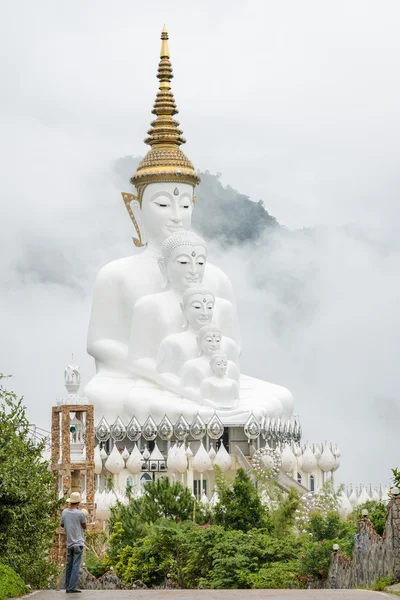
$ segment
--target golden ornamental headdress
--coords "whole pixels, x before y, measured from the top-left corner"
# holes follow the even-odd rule
[[[179,123],[172,117],[178,113],[171,87],[171,81],[173,77],[173,73],[169,55],[168,42],[168,33],[164,26],[161,36],[162,43],[157,78],[161,81],[152,112],[156,116],[148,132],[148,137],[144,140],[151,148],[139,165],[130,182],[134,184],[138,192],[138,199],[140,203],[144,188],[148,183],[159,182],[179,182],[188,183],[194,186],[199,183],[200,179],[191,162],[180,149],[180,146],[186,142],[179,127]]]
[[[179,128],[179,123],[172,117],[178,113],[170,83],[173,77],[173,73],[169,55],[167,31],[165,25],[161,35],[162,43],[157,78],[161,81],[152,112],[157,118],[151,122],[151,127],[147,132],[149,136],[143,141],[152,147],[140,163],[136,171],[129,180],[137,189],[137,196],[130,193],[122,192],[123,199],[138,234],[139,239],[132,238],[136,246],[143,246],[140,229],[132,211],[131,203],[134,199],[141,205],[144,188],[149,184],[156,182],[173,182],[188,183],[194,187],[199,183],[200,179],[191,162],[179,148],[187,141],[182,137],[182,132]]]

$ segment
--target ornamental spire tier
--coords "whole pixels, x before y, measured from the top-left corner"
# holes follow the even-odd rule
[[[200,179],[191,162],[180,149],[180,146],[186,142],[179,127],[179,123],[173,118],[178,112],[171,86],[173,75],[168,46],[168,32],[164,26],[161,36],[162,43],[157,78],[161,81],[152,112],[157,118],[151,122],[151,127],[148,131],[148,137],[144,140],[151,148],[139,165],[137,170],[131,178],[131,183],[137,187],[139,203],[141,201],[143,190],[147,184],[160,181],[167,182],[179,182],[188,183],[194,186],[199,183]]]

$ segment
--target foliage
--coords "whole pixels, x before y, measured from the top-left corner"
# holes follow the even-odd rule
[[[5,600],[9,598],[12,598],[26,594],[29,590],[20,576],[12,569],[7,565],[0,563],[0,600]]]
[[[245,532],[255,528],[267,527],[267,511],[261,502],[261,499],[250,478],[242,468],[238,468],[232,487],[223,486],[217,482],[217,489],[219,501],[215,508],[214,520],[216,524],[222,525],[226,528],[237,529]]]
[[[192,519],[194,499],[189,489],[177,481],[173,482],[167,477],[163,477],[148,483],[145,487],[142,503],[142,516],[146,522],[153,522],[161,518],[170,519],[176,522]]]
[[[101,557],[97,555],[92,551],[87,551],[85,555],[85,564],[88,571],[96,578],[100,577],[107,572],[112,564],[109,558],[105,555]]]
[[[362,512],[364,509],[368,510],[368,516],[372,523],[376,532],[380,535],[382,535],[384,531],[386,523],[387,513],[387,508],[385,504],[381,502],[371,500],[361,505],[354,508],[351,518],[354,523],[358,522],[362,517]]]
[[[49,471],[49,464],[41,458],[45,443],[33,441],[30,436],[29,425],[22,402],[15,394],[0,386],[0,554],[2,561],[16,571],[26,583],[38,588],[46,584],[48,576],[54,571],[54,566],[48,559],[48,552],[51,546],[55,529],[57,525],[57,512],[59,505],[56,493],[55,474]]]
[[[392,468],[393,479],[393,485],[400,488],[400,470],[399,470],[395,468],[393,470]]]
[[[250,588],[255,586],[256,582],[263,580],[266,588],[269,580],[279,581],[277,561],[293,563],[301,548],[301,541],[293,536],[288,536],[281,540],[273,537],[263,530],[253,530],[246,533],[240,530],[226,529],[221,526],[215,525],[203,529],[190,522],[183,523],[161,520],[151,526],[146,536],[121,550],[116,567],[117,574],[127,585],[131,585],[135,579],[140,579],[149,586],[160,585],[168,575],[174,585],[181,588],[196,588],[200,586],[207,588],[221,589],[226,588]],[[258,580],[256,576],[261,569],[266,569],[270,563],[275,572],[261,574]],[[285,587],[288,573],[293,571],[288,569],[282,575],[281,581],[285,580]]]
[[[331,512],[324,516],[320,513],[311,513],[307,529],[312,541],[339,539],[341,540],[348,537],[353,537],[356,533],[357,530],[355,525],[350,521],[344,521],[337,512]]]
[[[138,499],[130,498],[128,505],[118,503],[111,509],[109,551],[109,557],[117,563],[120,551],[127,546],[133,546],[136,540],[143,538],[149,531],[151,524],[161,519],[169,519],[175,522],[187,521],[193,519],[194,509],[194,500],[189,489],[178,482],[172,482],[167,478],[161,478],[146,484],[143,496]],[[196,512],[196,522],[203,524],[209,517],[201,505],[197,503]]]
[[[386,588],[394,583],[395,583],[395,581],[394,577],[390,575],[390,576],[378,578],[377,579],[372,587],[373,592],[374,591],[385,591]]]
[[[300,587],[300,566],[298,560],[293,560],[289,561],[273,562],[266,567],[261,569],[255,574],[250,576],[249,580],[250,580],[254,589],[275,589],[296,588]]]
[[[300,498],[298,493],[293,487],[286,496],[282,496],[278,504],[275,509],[270,511],[270,516],[271,524],[274,534],[278,537],[282,537],[287,534],[294,528],[296,512],[299,508],[300,504]]]
[[[328,541],[310,542],[308,543],[300,559],[300,569],[303,574],[312,576],[317,579],[324,579],[327,577],[333,549],[333,544],[339,542],[336,540],[326,540]]]

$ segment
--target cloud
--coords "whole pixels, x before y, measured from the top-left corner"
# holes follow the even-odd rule
[[[398,106],[400,102],[399,68],[398,3],[338,2],[329,7],[317,1],[298,2],[204,2],[189,9],[185,2],[153,2],[148,6],[121,0],[117,8],[104,1],[57,3],[7,2],[0,25],[2,86],[0,109],[1,212],[0,271],[3,286],[0,298],[1,370],[14,375],[13,387],[25,395],[31,420],[48,427],[50,406],[63,391],[63,369],[73,351],[87,381],[95,368],[84,350],[94,278],[101,265],[133,252],[131,225],[120,198],[121,185],[112,168],[116,157],[141,154],[157,86],[156,74],[161,26],[167,21],[175,77],[173,85],[184,135],[189,141],[185,150],[198,168],[223,172],[223,181],[256,200],[263,198],[268,211],[291,230],[227,252],[214,245],[211,255],[231,276],[237,293],[245,348],[242,362],[247,371],[286,385],[294,391],[306,438],[336,440],[343,448],[343,479],[386,480],[395,457],[393,422],[398,419],[397,352],[399,324],[398,162],[400,133]]]

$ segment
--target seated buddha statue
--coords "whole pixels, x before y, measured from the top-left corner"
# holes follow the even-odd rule
[[[142,364],[150,364],[155,365],[161,344],[166,337],[182,330],[182,298],[185,291],[188,287],[197,285],[202,283],[207,259],[207,247],[205,241],[192,231],[180,231],[170,235],[163,243],[158,263],[164,279],[164,290],[157,293],[143,296],[134,304],[131,328],[131,335],[129,345],[129,361],[131,370],[139,376],[149,375],[138,367]],[[235,338],[238,334],[235,330],[236,312],[232,304],[228,300],[213,297],[212,308],[213,318],[227,335]]]
[[[210,365],[210,360],[214,354],[221,354],[221,344],[223,337],[221,332],[221,328],[213,324],[209,324],[202,327],[199,331],[197,337],[197,342],[200,356],[187,361],[184,366],[181,373],[181,386],[184,393],[188,394],[189,390],[198,391],[200,394],[200,387],[204,379],[213,376],[213,371]],[[239,383],[240,375],[238,367],[234,362],[228,360],[226,371],[229,377]]]
[[[227,376],[228,358],[224,353],[214,353],[211,357],[209,362],[213,375],[203,380],[200,386],[200,394],[203,399],[207,399],[214,403],[218,409],[232,409],[238,404],[239,394],[238,382],[232,379]]]
[[[186,361],[196,357],[199,353],[197,341],[197,335],[201,327],[213,321],[214,306],[216,301],[214,294],[208,289],[203,286],[193,286],[185,290],[180,305],[183,315],[183,322],[182,327],[185,330],[170,335],[163,339],[159,347],[156,365],[157,370],[160,374],[158,381],[162,381],[162,373],[171,374],[179,378],[183,367]],[[224,336],[223,341],[223,349],[228,355],[233,362],[238,363],[238,345],[231,339]]]
[[[139,250],[134,255],[111,262],[101,269],[95,283],[87,343],[88,353],[95,359],[96,373],[86,386],[84,393],[94,405],[96,423],[104,416],[110,422],[118,416],[128,421],[147,398],[142,414],[146,411],[156,420],[170,410],[170,419],[178,410],[175,396],[147,377],[139,375],[132,370],[132,362],[128,350],[129,343],[133,341],[132,348],[147,347],[148,342],[139,331],[131,328],[134,306],[142,297],[161,293],[164,279],[158,264],[162,244],[172,233],[190,229],[195,200],[194,189],[199,182],[199,177],[192,164],[179,147],[185,142],[174,116],[177,111],[171,88],[172,70],[169,58],[167,34],[164,30],[158,76],[160,84],[153,110],[154,117],[146,142],[151,147],[130,180],[136,189],[135,194],[128,192],[122,194],[125,205],[136,231],[134,243]],[[240,348],[239,331],[232,287],[228,278],[220,269],[207,262],[204,266],[202,283],[218,298],[228,301],[234,308],[234,339]],[[278,397],[287,415],[291,414],[293,400],[289,391],[280,386],[243,376],[241,386],[251,401],[255,388],[262,388],[262,395],[271,394]],[[157,360],[157,354],[153,354],[153,360]]]

